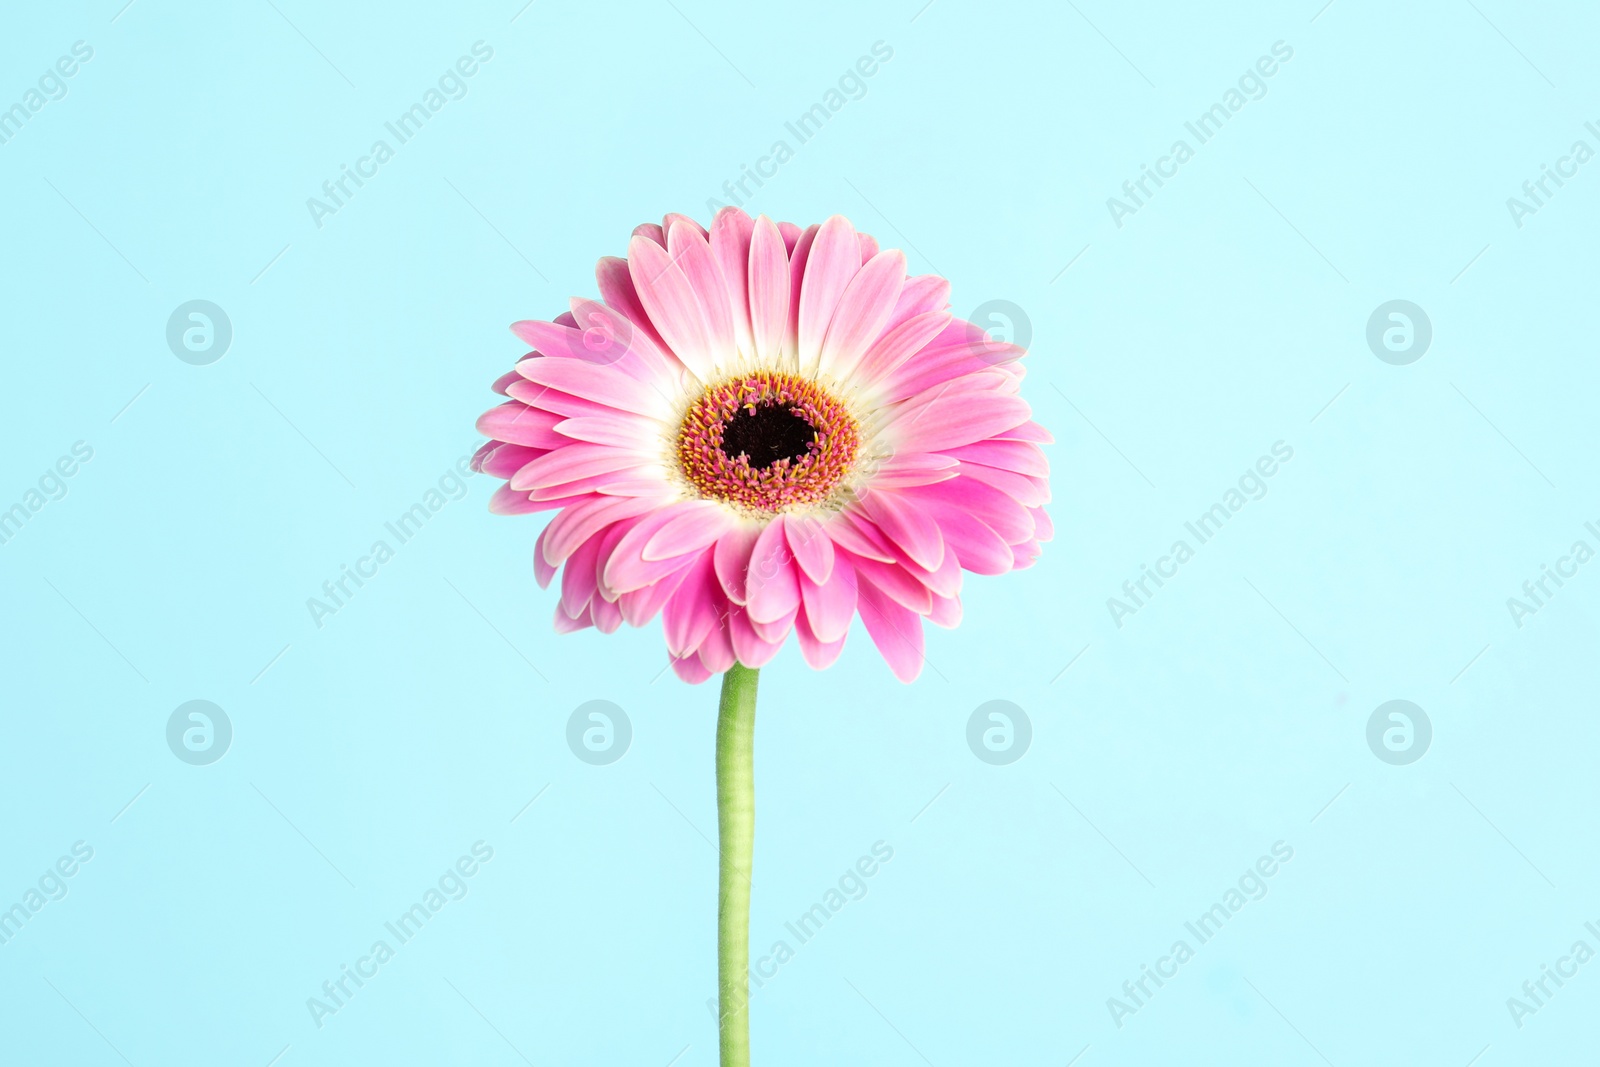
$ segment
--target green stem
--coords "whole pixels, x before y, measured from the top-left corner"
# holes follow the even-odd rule
[[[748,1004],[749,915],[754,833],[753,737],[759,672],[736,663],[724,676],[717,729],[716,770],[720,849],[718,935],[719,1018],[721,1067],[750,1067]]]

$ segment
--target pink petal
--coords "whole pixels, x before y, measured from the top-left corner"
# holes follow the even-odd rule
[[[675,674],[682,680],[690,684],[698,684],[702,683],[711,677],[712,672],[701,663],[699,656],[695,654],[687,657],[672,657],[670,662]]]
[[[598,586],[596,581],[595,564],[601,541],[601,537],[593,537],[580,546],[567,560],[562,573],[561,603],[565,611],[575,619],[591,601],[598,598]]]
[[[814,518],[799,516],[790,516],[785,518],[785,534],[787,542],[802,572],[818,583],[826,582],[834,564],[834,547],[821,522]]]
[[[646,238],[665,248],[666,241],[665,232],[662,226],[652,223],[646,223],[638,225],[632,232],[633,236]]]
[[[1014,569],[1026,569],[1036,562],[1042,550],[1038,541],[1032,540],[1012,546],[1014,558]]]
[[[992,364],[985,359],[977,346],[936,349],[928,348],[917,353],[887,376],[882,383],[882,399],[892,404],[911,398],[924,391],[934,392],[953,382],[972,388],[982,387],[1005,393],[1014,393],[1017,388],[1017,375],[1008,372],[1005,367]]]
[[[730,670],[736,659],[725,619],[710,632],[700,644],[699,653],[702,663],[713,672],[720,673]]]
[[[893,308],[905,280],[905,255],[898,250],[890,250],[877,255],[859,270],[846,287],[828,325],[822,346],[819,365],[822,372],[843,381],[852,374],[869,348],[879,336]]]
[[[519,401],[511,401],[488,410],[476,422],[478,432],[497,441],[546,449],[561,447],[562,437],[553,431],[553,427],[560,421],[560,417],[524,404]]]
[[[658,463],[652,466],[638,468],[632,471],[599,479],[594,491],[605,496],[638,497],[647,498],[663,506],[675,500],[675,493],[670,484],[666,468]]]
[[[597,286],[605,303],[627,318],[636,330],[644,333],[659,347],[664,345],[649,316],[639,298],[631,277],[626,259],[618,257],[604,257],[598,262],[596,270]]]
[[[507,484],[499,487],[492,496],[489,505],[490,513],[501,515],[514,515],[527,514],[545,510],[551,510],[549,506],[531,501],[527,493],[514,490]]]
[[[961,567],[978,574],[989,575],[1002,575],[1012,570],[1013,555],[1007,541],[977,518],[957,508],[934,511],[948,551],[953,552]]]
[[[576,502],[557,514],[545,531],[543,553],[549,563],[559,566],[583,543],[610,523],[633,518],[652,510],[652,502],[635,498],[594,497]]]
[[[622,624],[623,618],[619,607],[615,604],[602,599],[591,601],[590,610],[595,626],[601,633],[606,634],[614,633]]]
[[[1050,496],[1047,479],[1018,474],[1011,471],[963,461],[959,467],[962,476],[983,481],[998,488],[1026,507],[1037,507],[1049,502]]]
[[[1048,541],[1053,539],[1053,523],[1043,507],[1029,507],[1028,511],[1035,521],[1035,539],[1042,541]]]
[[[670,650],[676,655],[685,655],[697,649],[708,634],[718,626],[721,605],[725,602],[716,594],[710,559],[703,554],[690,568],[690,573],[684,577],[676,592],[668,599],[663,609],[663,632]]]
[[[670,559],[709,547],[738,523],[737,518],[721,505],[710,501],[690,501],[689,505],[676,509],[676,515],[655,533],[643,547],[642,556],[646,561]]]
[[[869,483],[872,491],[935,484],[956,477],[960,466],[959,461],[946,453],[914,453],[893,455],[871,470]]]
[[[535,349],[535,355],[545,355],[542,344],[548,344],[556,347],[558,351],[564,351],[567,343],[560,335],[562,331],[571,330],[572,327],[542,320],[520,320],[512,323],[510,328],[514,335]]]
[[[781,516],[769,522],[758,538],[752,552],[747,581],[747,608],[754,618],[765,621],[774,621],[795,610],[800,604],[798,573],[784,533],[785,519]]]
[[[909,567],[899,564],[884,564],[869,560],[853,558],[852,563],[860,580],[858,584],[858,603],[864,595],[867,588],[874,588],[905,608],[920,616],[928,613],[932,606],[932,591]]]
[[[950,313],[945,311],[933,311],[912,317],[894,326],[877,339],[862,357],[856,373],[861,380],[874,383],[885,380],[903,364],[926,346],[950,322]]]
[[[557,634],[566,634],[580,631],[594,625],[589,607],[584,608],[579,618],[574,618],[568,615],[558,602],[554,615],[553,627]]]
[[[782,640],[770,641],[757,634],[743,609],[735,608],[728,617],[728,630],[734,653],[741,664],[752,669],[758,669],[770,662],[781,648]]]
[[[554,501],[595,494],[613,497],[639,497],[659,501],[669,494],[666,471],[658,467],[656,476],[640,477],[632,476],[633,467],[624,472],[604,471],[546,486],[528,487],[529,498],[536,501]],[[513,483],[518,477],[513,475]],[[523,470],[531,464],[525,464]]]
[[[538,456],[544,454],[544,450],[527,446],[494,442],[495,447],[479,461],[477,469],[496,478],[509,479],[517,470]]]
[[[583,350],[572,353],[575,357],[600,365],[621,364],[631,375],[668,376],[682,365],[669,355],[652,331],[641,328],[626,312],[592,300],[572,298],[571,305]],[[637,301],[628,278],[629,294]]]
[[[656,533],[682,514],[697,509],[701,501],[687,501],[654,510],[634,524],[618,544],[605,564],[601,584],[618,595],[638,589],[666,577],[682,567],[685,561],[681,558],[653,559],[647,556],[644,550]]]
[[[959,597],[939,597],[935,596],[933,609],[927,617],[929,621],[944,628],[953,628],[959,625],[962,615],[962,607]]]
[[[903,550],[911,560],[931,571],[937,569],[943,560],[944,548],[938,525],[926,511],[916,506],[915,502],[893,491],[869,491],[859,499],[858,505],[877,525],[886,536]]]
[[[884,596],[869,584],[863,583],[860,589],[861,617],[869,635],[897,678],[903,682],[913,682],[920,673],[923,662],[923,637],[920,617]]]
[[[929,452],[962,445],[993,436],[1029,419],[1030,407],[1020,397],[995,393],[963,394],[955,393],[935,397],[927,402],[906,405],[897,409],[891,426],[902,450]]]
[[[1050,433],[1035,422],[1030,421],[997,436],[1003,439],[1029,441],[1044,444],[1054,443],[1054,438]]]
[[[917,503],[942,516],[954,510],[959,510],[983,522],[1010,545],[1026,540],[1033,535],[1033,522],[1025,509],[1014,500],[988,484],[969,478],[958,478],[934,487],[917,487],[899,491]]]
[[[548,416],[557,420],[553,431],[568,442],[575,441],[641,451],[647,450],[655,446],[660,429],[660,423],[618,415],[608,416],[582,416],[563,419],[559,416]]]
[[[508,385],[508,392],[514,398],[532,407],[566,416],[598,415],[603,416],[614,416],[618,413],[617,409],[605,404],[575,396],[556,389],[524,379]],[[523,363],[535,362],[530,360]]]
[[[714,552],[714,568],[722,588],[733,603],[743,605],[747,599],[747,580],[751,554],[763,528],[753,522],[746,521],[729,530],[717,543]]]
[[[604,567],[619,544],[632,526],[627,522],[618,522],[609,527],[594,539],[598,545],[593,570],[599,596],[609,601],[618,601],[621,595],[603,586]]]
[[[525,509],[507,512],[503,514],[518,514],[559,511],[578,503],[593,499],[603,499],[592,494],[580,494],[578,495],[548,500],[530,500],[529,504]],[[491,500],[490,512],[499,514],[494,505]],[[528,495],[509,491],[516,496],[523,496]]]
[[[750,618],[746,612],[745,617],[756,637],[763,641],[781,645],[786,639],[793,627],[794,621],[799,609],[769,623]]]
[[[637,344],[638,353],[633,356],[635,365],[655,354],[655,344],[646,337],[635,338],[637,332],[629,321],[618,312],[594,301],[575,300],[572,307],[584,316],[580,328],[573,313],[557,316],[573,324],[526,319],[512,324],[512,331],[545,357],[557,357],[562,361],[575,360],[594,365],[608,365],[629,356],[631,345]]]
[[[865,516],[853,516],[850,510],[837,513],[829,523],[829,535],[838,548],[845,549],[854,555],[884,562],[893,562],[898,558],[895,550],[875,524]]]
[[[802,655],[809,666],[817,670],[826,669],[836,661],[844,646],[846,637],[841,636],[836,640],[829,642],[822,641],[815,635],[807,621],[806,612],[801,612],[795,623],[795,631]]]
[[[904,561],[902,565],[909,575],[926,587],[935,599],[952,597],[959,594],[962,580],[962,570],[959,562],[953,552],[947,550],[939,567],[931,571],[925,569],[910,561]]]
[[[764,215],[756,221],[751,237],[748,271],[749,306],[755,356],[764,363],[775,363],[780,355],[789,318],[791,290],[790,265],[777,227]]]
[[[550,452],[527,464],[512,477],[511,484],[514,489],[526,491],[559,485],[582,478],[627,470],[640,465],[640,457],[631,451],[608,446],[579,443],[571,443],[564,447]]]
[[[680,213],[669,213],[663,218],[662,230],[667,234],[669,247],[671,242],[670,233],[674,225],[683,224],[692,232],[696,233],[703,238],[708,236],[707,230],[691,217]]]
[[[699,303],[705,323],[713,361],[719,366],[728,364],[735,352],[735,338],[726,284],[704,232],[689,221],[676,221],[668,231],[668,252],[672,260],[682,269]]]
[[[949,304],[950,283],[938,275],[922,275],[908,278],[887,324],[890,329],[911,318],[926,313],[945,310]]]
[[[724,283],[726,303],[730,311],[736,348],[741,354],[752,355],[755,351],[751,326],[749,271],[752,241],[755,222],[738,207],[727,207],[718,212],[713,222],[710,240],[711,250]]]
[[[645,382],[630,378],[615,367],[592,364],[578,359],[544,358],[523,361],[518,367],[519,372],[530,381],[612,408],[650,417],[668,417],[672,411],[665,396]]]
[[[659,613],[667,602],[678,590],[693,571],[695,562],[685,564],[680,570],[645,587],[618,595],[617,602],[625,619],[631,626],[643,627]]]
[[[837,562],[834,571],[824,583],[816,583],[802,573],[800,581],[804,611],[815,634],[825,643],[843,638],[855,614],[857,603],[857,577],[852,567],[841,560]]]
[[[801,374],[814,374],[819,366],[822,348],[828,326],[850,282],[860,269],[859,247],[853,226],[843,215],[833,215],[822,225],[812,245],[806,261],[798,308],[797,331],[797,349]]]
[[[798,323],[800,312],[801,296],[807,263],[816,237],[821,227],[815,224],[800,232],[789,252],[790,293],[786,328],[782,348],[789,358],[788,365],[781,369],[798,370]]]
[[[635,237],[630,244],[629,269],[640,299],[662,338],[681,362],[703,382],[715,378],[715,361],[711,347],[710,333],[698,299],[685,273],[669,256],[666,249],[645,238]]]
[[[959,459],[1035,477],[1049,477],[1049,465],[1044,453],[1035,445],[1027,442],[997,439],[989,439],[952,449],[945,453]]]
[[[534,549],[534,568],[537,584],[543,589],[548,588],[557,571],[557,567],[546,560],[543,553],[544,544],[549,531],[548,525],[536,541]]]

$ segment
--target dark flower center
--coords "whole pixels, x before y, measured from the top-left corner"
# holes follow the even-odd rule
[[[842,402],[816,382],[788,372],[758,371],[710,385],[689,407],[680,426],[676,451],[681,471],[703,498],[721,500],[750,513],[766,516],[826,502],[834,496],[852,468],[861,442],[859,427]]]
[[[751,469],[764,470],[779,460],[798,461],[808,455],[816,440],[816,430],[804,416],[785,406],[770,404],[753,408],[741,408],[723,425],[721,451],[730,459],[746,456]]]

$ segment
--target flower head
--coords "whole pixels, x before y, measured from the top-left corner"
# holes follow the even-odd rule
[[[1030,565],[1049,536],[1047,463],[1039,445],[1051,441],[1020,396],[1022,351],[948,312],[949,283],[933,274],[907,278],[904,254],[884,249],[840,215],[805,230],[727,208],[708,231],[681,214],[635,229],[626,259],[603,258],[596,269],[601,302],[579,299],[553,321],[518,321],[512,331],[534,348],[494,385],[508,400],[477,421],[489,441],[475,456],[474,468],[506,480],[490,503],[499,514],[557,511],[535,545],[534,566],[541,587],[562,574],[557,630],[644,625],[660,613],[674,670],[693,683],[740,664],[760,668],[794,632],[807,663],[821,669],[837,659],[856,614],[898,678],[913,680],[923,664],[922,618],[950,627],[959,621],[961,571],[996,574]]]

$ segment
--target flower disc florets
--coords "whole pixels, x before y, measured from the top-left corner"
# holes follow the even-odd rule
[[[782,372],[762,371],[732,379],[709,388],[689,407],[677,439],[677,458],[686,477],[704,497],[725,501],[751,513],[774,514],[802,505],[826,503],[840,489],[860,448],[860,431],[843,404],[815,381]]]

